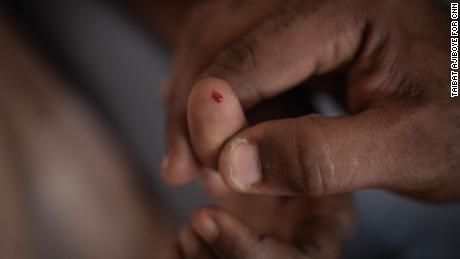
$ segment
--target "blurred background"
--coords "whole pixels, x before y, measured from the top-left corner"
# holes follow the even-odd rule
[[[186,220],[194,208],[211,201],[195,184],[177,189],[168,188],[160,180],[159,171],[163,150],[163,109],[159,94],[161,85],[168,79],[172,53],[168,47],[178,34],[181,22],[191,1],[173,0],[169,1],[35,0],[5,0],[0,5],[0,258],[163,258],[166,242]],[[343,258],[460,258],[460,206],[430,206],[403,199],[381,191],[369,190],[355,195],[358,212],[358,231]],[[322,96],[316,102],[326,113],[335,114],[340,112]]]

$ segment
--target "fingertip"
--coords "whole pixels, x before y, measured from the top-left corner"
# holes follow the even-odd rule
[[[190,138],[194,149],[198,157],[203,164],[212,168],[216,168],[218,156],[220,149],[227,139],[240,130],[246,123],[246,121],[243,110],[238,99],[227,82],[216,78],[207,78],[201,80],[195,85],[189,98],[187,113]]]
[[[223,80],[215,78],[208,78],[200,80],[196,83],[191,92],[188,101],[188,108],[187,110],[190,115],[200,120],[208,120],[217,119],[224,115],[220,112],[224,109],[233,108],[235,107],[231,107],[237,99],[228,83]]]
[[[164,182],[172,186],[181,186],[186,184],[193,180],[193,179],[197,174],[198,167],[190,150],[187,145],[183,144],[176,144],[169,150],[163,159],[161,169],[161,176]]]

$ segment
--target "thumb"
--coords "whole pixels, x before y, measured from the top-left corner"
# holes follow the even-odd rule
[[[400,188],[405,190],[418,185],[414,181],[422,177],[408,181],[407,173],[398,171],[402,169],[419,172],[423,171],[422,164],[418,165],[415,161],[424,161],[419,157],[424,151],[414,149],[414,143],[420,143],[422,134],[414,134],[414,128],[424,128],[421,124],[425,120],[415,112],[411,112],[411,116],[398,110],[372,108],[357,115],[334,118],[329,118],[316,115],[309,115],[299,118],[269,121],[244,130],[227,142],[219,159],[219,169],[225,182],[232,188],[240,192],[273,194],[278,195],[298,195],[321,196],[349,192],[365,188]]]

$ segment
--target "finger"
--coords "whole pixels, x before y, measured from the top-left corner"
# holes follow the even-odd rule
[[[191,226],[187,225],[180,231],[178,239],[178,243],[182,252],[182,257],[186,259],[209,259],[214,258],[211,252],[206,245],[198,235],[192,230]]]
[[[338,195],[321,198],[316,198],[308,199],[303,206],[307,211],[306,216],[301,223],[297,225],[293,240],[298,249],[312,258],[340,258],[341,252],[345,244],[352,236],[355,230],[356,225],[355,218],[355,213],[352,200],[351,195]]]
[[[236,0],[228,0],[226,1],[209,1],[199,5],[191,14],[186,23],[182,37],[175,53],[172,80],[176,82],[180,81],[185,78],[185,82],[192,80],[197,77],[222,48],[235,41],[250,30],[254,24],[256,24],[267,16],[281,4],[284,0],[266,0],[263,5],[260,5],[257,0],[248,0],[244,1]],[[185,87],[191,88],[192,84]]]
[[[187,110],[189,135],[194,153],[202,165],[215,170],[217,167],[218,156],[223,145],[228,139],[245,127],[247,127],[248,123],[243,110],[231,87],[224,81],[217,79],[203,79],[194,88],[189,98]],[[248,119],[252,124],[259,122],[278,118],[295,117],[303,115],[311,112],[312,108],[309,104],[308,93],[304,87],[298,87],[294,89],[269,100],[247,112]]]
[[[226,81],[234,90],[245,110],[265,99],[275,96],[281,93],[316,74],[323,74],[349,62],[355,57],[360,48],[366,26],[364,17],[356,16],[347,1],[310,1],[290,0],[273,14],[239,41],[219,53],[212,63],[203,74],[201,78],[215,77]]]
[[[195,231],[201,236],[208,246],[218,258],[239,259],[278,258],[297,258],[300,254],[298,251],[273,239],[259,235],[258,233],[254,231],[247,225],[241,222],[223,210],[213,207],[206,207],[196,212],[192,219],[192,225]]]
[[[425,115],[420,109],[406,109],[397,104],[392,104],[385,108],[373,108],[357,115],[334,118],[328,118],[317,115],[310,115],[298,118],[265,122],[244,130],[231,139],[225,146],[220,157],[219,168],[224,180],[231,188],[242,192],[293,195],[298,194],[318,196],[350,192],[366,188],[389,188],[395,190],[407,188],[412,189],[424,183],[425,173],[429,174],[424,167],[434,162],[430,155],[430,148],[426,145],[414,145],[414,143],[424,143],[424,133],[414,133],[414,128],[421,129],[429,128]],[[401,168],[419,173],[418,177],[411,177],[405,172],[401,172]],[[420,164],[414,161],[430,160]]]
[[[196,78],[220,49],[247,31],[249,27],[265,16],[282,1],[278,0],[271,0],[263,5],[256,5],[251,1],[219,1],[204,5],[191,18],[188,23],[191,27],[187,28],[177,52],[172,73],[171,86],[165,95],[167,100],[166,139],[166,154],[162,169],[162,176],[167,183],[174,185],[181,185],[190,181],[198,172],[198,165],[194,159],[188,139],[187,124],[185,114],[188,96]]]
[[[217,171],[209,169],[203,169],[203,170],[202,174],[201,172],[199,178],[199,182],[203,188],[206,192],[208,194],[212,197],[217,198],[220,200],[229,195],[234,194],[234,191],[229,188],[223,180],[221,176]]]
[[[246,120],[242,109],[238,100],[229,86],[224,81],[215,79],[207,79],[199,82],[195,87],[190,95],[188,107],[188,120],[190,139],[196,155],[203,165],[212,168],[217,168],[217,162],[220,149],[226,140],[232,136],[246,125]]]
[[[169,117],[167,120],[167,131],[166,135],[167,149],[165,157],[163,159],[161,173],[163,180],[167,183],[173,186],[179,186],[189,182],[197,175],[199,168],[192,151],[187,136],[186,128],[184,125],[186,122],[185,118],[181,120]]]
[[[189,134],[194,153],[202,166],[206,167],[205,173],[200,174],[200,181],[210,195],[217,197],[222,197],[231,192],[221,178],[217,171],[217,162],[221,149],[226,141],[243,128],[247,126],[245,115],[237,98],[228,84],[221,80],[213,79],[206,79],[199,82],[193,90],[190,96],[187,109]],[[306,112],[309,106],[305,104],[307,94],[303,94],[302,87],[298,90],[289,92],[279,97],[264,103],[265,105],[253,110],[249,115],[253,122],[255,121],[279,117],[287,114],[292,115],[297,114],[301,111]],[[294,110],[294,105],[299,103],[306,108],[300,109],[298,104]]]

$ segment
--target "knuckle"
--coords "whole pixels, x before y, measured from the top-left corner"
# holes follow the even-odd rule
[[[246,39],[234,44],[220,53],[214,61],[208,68],[205,73],[206,75],[211,76],[224,77],[230,74],[242,74],[242,72],[253,68],[257,66],[256,55],[254,45],[250,40]]]
[[[271,16],[269,18],[273,32],[274,32],[278,33],[288,29],[297,18],[299,14],[293,8],[289,8],[289,4],[283,8],[282,8]]]

